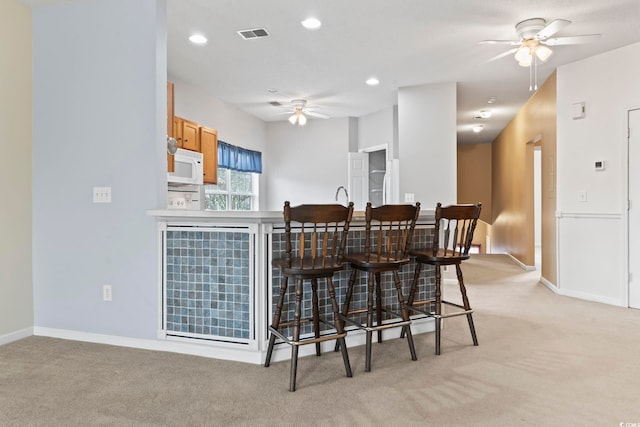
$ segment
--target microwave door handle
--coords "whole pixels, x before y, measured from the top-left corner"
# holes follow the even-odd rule
[[[197,168],[196,169],[197,161],[194,159],[190,159],[191,161],[191,179],[193,180],[197,177],[195,176],[196,172]]]

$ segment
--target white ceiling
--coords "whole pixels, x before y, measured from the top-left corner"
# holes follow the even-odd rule
[[[168,0],[168,71],[170,76],[200,87],[207,93],[266,121],[286,120],[285,107],[274,107],[268,102],[277,101],[286,104],[296,98],[305,98],[316,111],[335,117],[363,116],[397,104],[398,87],[445,82],[458,82],[457,119],[459,143],[491,142],[529,97],[529,70],[518,66],[512,55],[488,62],[511,46],[478,44],[485,39],[517,39],[514,24],[528,18],[567,19],[573,22],[555,35],[566,36],[598,33],[603,35],[597,42],[587,45],[555,46],[552,58],[537,69],[540,85],[557,66],[640,41],[640,0],[307,0]],[[493,117],[482,121],[486,129],[477,135],[470,131],[474,113],[488,108],[494,111]],[[265,27],[270,37],[244,41],[236,31]],[[314,31],[305,30],[299,23],[310,15],[322,20],[322,28]],[[210,40],[206,46],[198,47],[191,45],[186,38],[193,32],[203,33]],[[71,0],[20,0],[34,7]],[[364,80],[374,75],[381,81],[378,87],[365,86]],[[494,105],[486,104],[489,96],[498,98]],[[278,89],[270,94],[267,89]]]
[[[555,36],[565,36],[600,33],[602,37],[597,42],[587,45],[556,46],[550,60],[538,68],[538,80],[540,85],[557,66],[640,41],[640,0],[457,0],[453,1],[433,0],[168,0],[168,59],[170,75],[198,86],[208,93],[266,121],[286,120],[282,107],[270,106],[270,100],[286,104],[295,98],[305,98],[319,112],[338,117],[366,115],[396,104],[398,87],[445,82],[458,82],[458,139],[460,143],[491,142],[529,97],[529,70],[518,66],[512,55],[490,62],[486,61],[507,50],[511,46],[478,44],[485,39],[517,39],[514,24],[525,19],[539,17],[549,21],[560,18],[573,21]],[[494,111],[494,117],[482,121],[486,129],[477,135],[470,131],[474,113],[487,107]],[[243,40],[236,31],[264,27],[271,35],[267,38]],[[210,41],[203,47],[193,46],[186,40],[191,31],[205,34]],[[314,31],[305,30],[299,23],[310,15],[322,20],[322,28]],[[367,87],[364,82],[371,75],[381,80],[378,87]],[[492,106],[486,104],[489,96],[497,97],[498,102]]]

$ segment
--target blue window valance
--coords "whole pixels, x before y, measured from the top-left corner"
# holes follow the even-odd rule
[[[218,165],[225,168],[238,171],[260,173],[262,172],[262,167],[261,152],[242,148],[232,145],[218,139]]]

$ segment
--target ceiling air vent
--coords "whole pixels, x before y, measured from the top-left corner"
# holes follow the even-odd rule
[[[270,102],[269,103],[269,104],[275,107],[281,106],[282,104],[278,101],[272,101]]]
[[[269,36],[269,33],[263,28],[258,28],[256,29],[242,30],[237,32],[238,34],[246,40],[254,39],[258,38],[267,37]]]

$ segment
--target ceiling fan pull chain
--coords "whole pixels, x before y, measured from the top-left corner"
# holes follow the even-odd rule
[[[538,90],[538,57],[534,55],[533,58],[533,67],[534,65],[533,74],[533,90]]]

